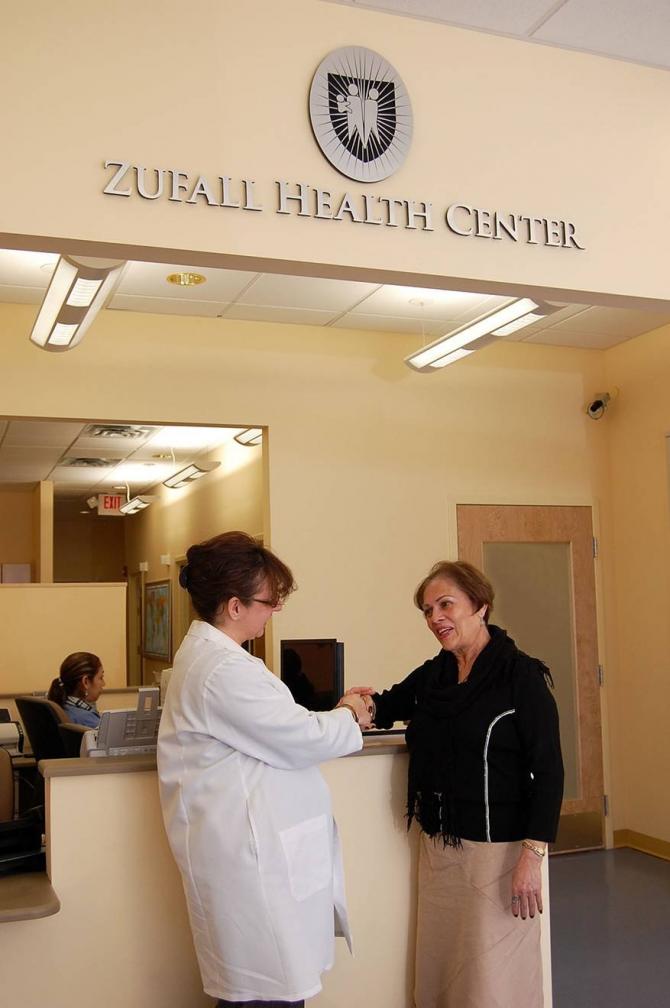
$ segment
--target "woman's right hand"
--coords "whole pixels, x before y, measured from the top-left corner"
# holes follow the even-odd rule
[[[376,708],[374,700],[372,700],[372,695],[378,692],[375,688],[367,686],[356,686],[349,689],[344,695],[355,695],[363,697],[370,720],[371,725],[366,726],[369,727],[375,722]]]
[[[368,729],[371,725],[371,715],[369,707],[364,698],[364,697],[353,691],[349,691],[342,697],[336,706],[348,706],[355,712],[358,723],[361,729]]]

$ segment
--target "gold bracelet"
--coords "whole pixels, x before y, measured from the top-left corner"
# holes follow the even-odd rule
[[[353,717],[357,724],[359,724],[359,719],[356,711],[352,705],[345,703],[340,702],[337,706],[349,709]]]
[[[541,847],[526,839],[522,840],[522,847],[523,847],[531,851],[536,855],[541,858],[545,855],[546,851],[546,847]]]

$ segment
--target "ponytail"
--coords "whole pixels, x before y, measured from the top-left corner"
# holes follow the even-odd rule
[[[63,682],[59,677],[53,679],[48,692],[47,697],[50,701],[54,702],[64,708],[67,695],[65,689]]]

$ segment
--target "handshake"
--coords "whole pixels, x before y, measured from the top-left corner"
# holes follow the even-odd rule
[[[375,705],[372,695],[376,691],[371,687],[351,687],[343,696],[337,704],[338,707],[344,706],[350,709],[362,730],[370,728],[373,725],[375,716]]]

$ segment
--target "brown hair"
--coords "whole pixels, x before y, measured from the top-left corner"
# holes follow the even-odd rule
[[[231,531],[190,547],[187,552],[187,562],[180,572],[179,580],[182,587],[188,590],[194,607],[199,616],[208,623],[213,623],[220,607],[235,596],[245,603],[250,602],[259,590],[263,581],[268,580],[269,601],[276,605],[282,602],[296,587],[291,571],[278,557],[245,532]]]
[[[465,561],[439,561],[433,566],[417,588],[414,597],[415,605],[421,610],[423,606],[423,601],[426,588],[435,579],[442,578],[452,581],[464,592],[473,604],[475,611],[486,605],[485,622],[488,623],[490,613],[493,609],[494,589],[487,577],[477,568]]]
[[[60,667],[59,676],[53,680],[48,692],[48,699],[64,707],[66,700],[68,696],[77,696],[82,680],[86,677],[93,678],[102,666],[100,658],[94,654],[86,652],[76,652],[67,656],[63,661]]]

